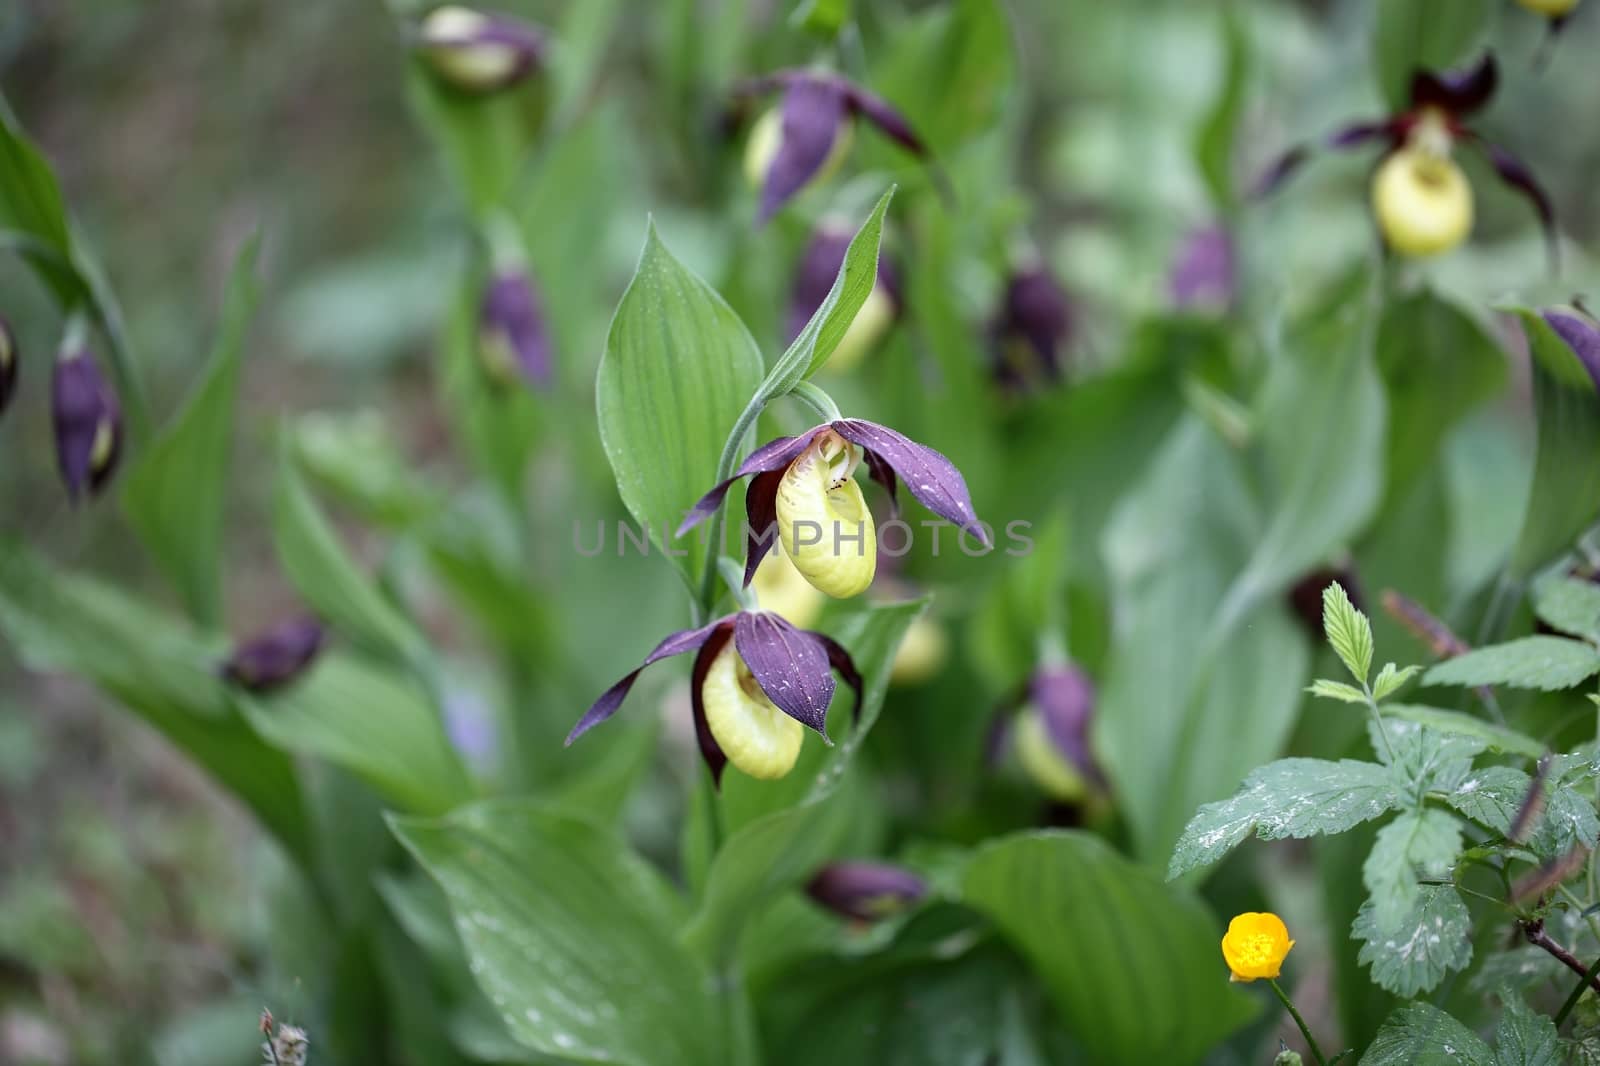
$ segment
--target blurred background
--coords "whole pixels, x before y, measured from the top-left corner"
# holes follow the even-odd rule
[[[193,380],[215,335],[229,264],[252,232],[262,234],[263,307],[251,332],[226,515],[227,630],[243,635],[293,609],[297,599],[273,561],[268,471],[285,421],[324,411],[392,440],[405,465],[448,492],[467,479],[436,391],[437,354],[473,244],[464,234],[462,195],[419,117],[411,61],[394,13],[376,1],[293,5],[243,0],[9,0],[0,11],[0,89],[57,171],[77,221],[120,296],[156,411],[173,411]],[[793,267],[813,225],[828,216],[856,225],[890,179],[926,188],[926,171],[863,131],[846,174],[757,232],[740,165],[744,134],[726,123],[718,100],[735,78],[808,61],[813,51],[777,0],[505,2],[560,41],[538,103],[545,127],[519,210],[556,337],[556,409],[528,481],[549,577],[537,594],[561,618],[563,722],[683,616],[675,578],[647,561],[598,569],[564,555],[570,521],[620,518],[592,416],[593,380],[612,312],[631,274],[649,215],[670,247],[731,300],[770,359],[782,348]],[[1223,85],[1227,59],[1217,3],[1174,0],[1104,3],[1008,0],[998,73],[897,60],[888,42],[907,27],[934,29],[938,3],[860,0],[861,35],[838,53],[840,67],[920,119],[939,114],[932,147],[954,183],[967,242],[939,322],[905,320],[862,381],[828,382],[842,402],[939,446],[964,466],[981,510],[1033,426],[1063,413],[1045,404],[1024,427],[978,443],[958,427],[968,397],[925,402],[914,386],[928,348],[955,334],[984,382],[990,332],[1010,270],[1037,257],[1072,300],[1068,382],[1117,362],[1143,319],[1169,308],[1171,264],[1188,235],[1220,220],[1193,147]],[[293,945],[273,942],[283,863],[252,820],[158,736],[75,680],[27,673],[0,647],[0,1063],[217,1063],[224,1043],[251,1062],[256,1017],[268,997],[294,1015]],[[1436,290],[1476,307],[1557,301],[1594,289],[1600,126],[1593,121],[1598,13],[1584,7],[1541,65],[1544,22],[1508,2],[1490,6],[1505,88],[1477,126],[1529,162],[1551,191],[1563,237],[1564,275],[1550,278],[1530,208],[1469,159],[1480,215],[1472,243],[1421,271]],[[1262,0],[1233,5],[1248,42],[1250,80],[1228,169],[1242,185],[1289,145],[1386,110],[1370,54],[1375,0]],[[106,501],[77,513],[67,507],[50,454],[45,364],[62,326],[45,293],[15,260],[0,256],[0,302],[25,352],[21,392],[0,429],[0,526],[69,563],[173,601]],[[1236,223],[1249,302],[1288,306],[1374,252],[1364,188],[1372,153],[1320,157],[1271,202],[1246,205]],[[938,687],[976,741],[988,706],[1027,666],[960,591],[935,607],[950,651]],[[1527,388],[1516,371],[1505,399],[1473,415],[1479,429],[1450,454],[1478,501],[1524,475],[1532,441],[1519,411]],[[474,636],[423,592],[415,597],[430,636],[468,660],[454,735],[470,756],[495,760],[494,689],[470,668]],[[1458,590],[1476,589],[1515,528],[1517,508],[1485,505],[1447,547]],[[922,827],[959,840],[994,830],[996,819],[933,787],[905,801]],[[880,739],[908,762],[942,759],[910,725],[929,679],[893,694]],[[1104,597],[1086,580],[1074,656],[1092,665],[1105,655]],[[995,561],[955,559],[912,567],[908,584],[993,578]],[[677,809],[646,804],[630,815],[637,836],[670,853]],[[383,558],[365,523],[347,523],[348,540],[375,567]],[[891,220],[890,254],[918,254]]]

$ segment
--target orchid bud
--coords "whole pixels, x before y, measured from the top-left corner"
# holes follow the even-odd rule
[[[876,536],[874,520],[859,486],[851,474],[860,460],[859,448],[830,429],[818,434],[785,471],[776,492],[776,515],[781,543],[798,571],[817,589],[834,598],[847,598],[860,594],[871,584],[876,568]]]
[[[1559,311],[1545,311],[1543,316],[1547,324],[1566,343],[1595,383],[1596,389],[1600,391],[1600,327],[1586,314],[1582,317]]]
[[[924,616],[917,619],[908,627],[891,665],[890,681],[893,686],[923,684],[938,675],[947,660],[949,643],[944,627],[938,622]]]
[[[891,916],[915,904],[927,895],[928,889],[922,878],[903,868],[881,863],[856,861],[833,863],[822,868],[806,885],[805,891],[813,901],[843,917],[862,922],[875,922]]]
[[[1174,306],[1186,310],[1225,310],[1233,304],[1235,293],[1235,261],[1233,243],[1227,231],[1216,225],[1193,230],[1184,240],[1173,263],[1168,279],[1169,292]]]
[[[706,671],[700,690],[707,726],[729,762],[749,776],[765,781],[785,777],[796,765],[803,738],[803,725],[775,706],[737,650],[734,641],[728,640],[714,657]]]
[[[1570,14],[1578,5],[1579,0],[1516,0],[1520,5],[1533,12],[1552,18],[1561,18]]]
[[[1333,584],[1340,585],[1357,611],[1364,611],[1364,599],[1359,581],[1352,566],[1347,562],[1337,567],[1322,567],[1311,571],[1299,579],[1289,590],[1288,599],[1295,614],[1313,640],[1320,642],[1325,640],[1323,597],[1324,589]]]
[[[0,415],[5,411],[14,392],[18,374],[19,358],[14,334],[9,324],[4,318],[0,316]]]
[[[251,692],[266,692],[282,687],[300,676],[316,657],[322,646],[324,635],[323,627],[314,619],[301,617],[284,622],[238,646],[224,663],[221,672],[227,680]]]
[[[1378,225],[1387,244],[1395,251],[1408,257],[1424,257],[1452,250],[1467,238],[1473,223],[1473,195],[1463,171],[1447,156],[1416,145],[1397,149],[1382,161],[1372,180],[1372,202]]]
[[[422,21],[416,35],[416,48],[439,77],[455,88],[471,93],[489,93],[509,87],[525,79],[543,57],[545,46],[543,34],[535,27],[506,15],[482,13],[456,4],[433,9]]]
[[[520,378],[541,389],[550,386],[552,374],[551,344],[538,296],[531,276],[522,267],[512,266],[497,271],[486,288],[480,309],[479,330],[479,352],[485,369],[494,380],[508,385]]]
[[[797,270],[789,308],[788,331],[791,341],[798,336],[826,299],[843,265],[853,234],[848,228],[826,223],[815,232],[804,253]],[[841,373],[854,369],[875,346],[899,315],[900,303],[898,277],[887,257],[880,253],[875,285],[825,365],[831,371]]]
[[[784,107],[766,109],[754,122],[747,137],[743,166],[745,179],[752,188],[760,190],[765,187],[774,164],[778,159],[785,139]],[[854,126],[845,116],[841,105],[839,118],[833,128],[831,145],[820,165],[805,178],[806,183],[824,183],[837,173],[848,155],[854,141]]]
[[[1030,681],[1027,701],[1014,727],[1018,757],[1025,770],[1044,791],[1064,803],[1082,804],[1101,788],[1102,777],[1091,752],[1089,734],[1095,703],[1095,688],[1086,674],[1074,665],[1041,667]]]
[[[85,347],[69,343],[56,364],[52,386],[52,405],[58,464],[70,500],[75,503],[87,492],[93,496],[100,491],[114,472],[119,456],[122,437],[122,418],[117,396],[103,378],[93,357]]]
[[[1034,262],[1019,269],[1008,281],[1001,309],[994,325],[996,378],[1016,385],[1038,375],[1052,381],[1060,377],[1064,360],[1064,350],[1072,330],[1072,312],[1070,302],[1065,292],[1043,264]]]

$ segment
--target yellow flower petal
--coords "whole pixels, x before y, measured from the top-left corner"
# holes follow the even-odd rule
[[[830,431],[822,433],[787,469],[777,490],[776,509],[781,543],[797,570],[817,589],[835,598],[848,598],[864,592],[874,579],[876,560],[875,524],[858,484],[850,475],[856,458],[854,447]]]
[[[1270,913],[1248,912],[1234,917],[1221,943],[1223,955],[1230,969],[1233,981],[1248,982],[1264,978],[1274,979],[1280,976],[1282,963],[1295,942],[1289,938],[1287,928],[1277,915]]]
[[[738,653],[730,638],[708,667],[701,692],[708,727],[731,764],[752,777],[768,780],[781,778],[789,773],[796,763],[803,739],[803,726],[771,703]]]
[[[1470,185],[1460,168],[1448,157],[1415,147],[1405,147],[1391,154],[1379,167],[1372,182],[1372,203],[1377,222],[1387,244],[1401,255],[1419,257],[1448,252],[1467,238],[1473,223],[1473,198]]]
[[[778,614],[797,628],[808,628],[820,613],[824,600],[822,594],[807,581],[784,552],[781,543],[774,542],[768,554],[759,565],[752,579],[751,588],[761,609]]]
[[[1578,4],[1579,0],[1517,0],[1523,7],[1548,17],[1560,17],[1569,14]]]

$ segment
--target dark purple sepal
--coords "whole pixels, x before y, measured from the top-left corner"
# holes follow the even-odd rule
[[[758,473],[751,481],[746,492],[746,528],[747,552],[743,585],[748,587],[761,563],[776,541],[777,537],[776,499],[783,477],[782,469]]]
[[[835,688],[827,651],[812,633],[796,628],[779,616],[768,611],[740,612],[734,619],[734,637],[736,650],[765,694],[778,709],[828,739],[826,731],[826,716]]]
[[[681,537],[714,514],[733,483],[746,476],[782,469],[802,453],[826,426],[814,428],[796,437],[780,437],[768,442],[749,455],[734,474],[708,491],[690,510],[674,535]]]
[[[323,645],[325,633],[322,625],[315,618],[299,617],[285,621],[239,645],[222,665],[221,674],[228,681],[251,692],[260,693],[280,688],[300,676],[315,659]]]
[[[1364,597],[1359,580],[1351,566],[1319,567],[1305,574],[1290,587],[1287,595],[1290,606],[1298,619],[1313,640],[1320,641],[1327,639],[1323,624],[1323,592],[1329,586],[1338,583],[1358,611],[1365,611]]]
[[[828,910],[855,921],[870,922],[881,920],[918,902],[927,895],[928,887],[923,879],[911,871],[887,864],[861,861],[846,861],[829,864],[816,873],[805,887],[805,892],[812,900]]]
[[[881,425],[857,419],[842,419],[831,423],[833,430],[847,440],[877,455],[904,482],[913,496],[932,512],[955,524],[987,546],[992,542],[990,536],[977,519],[965,481],[958,469],[942,454]]]
[[[1395,118],[1356,122],[1335,130],[1323,143],[1326,148],[1341,151],[1362,146],[1376,140],[1387,140],[1392,145],[1397,144],[1401,137],[1400,124]],[[1312,155],[1312,146],[1302,144],[1290,148],[1275,159],[1256,180],[1249,193],[1251,198],[1261,198],[1272,194],[1289,180]]]
[[[1081,773],[1096,781],[1103,781],[1092,754],[1089,736],[1095,705],[1095,688],[1087,674],[1074,665],[1041,667],[1029,682],[1028,700],[1041,718],[1048,736],[1058,753]]]
[[[1470,140],[1482,149],[1501,181],[1527,198],[1535,209],[1542,227],[1551,268],[1553,273],[1558,263],[1558,243],[1552,202],[1527,165],[1508,151],[1475,135],[1471,135]]]
[[[1475,65],[1469,68],[1439,73],[1419,70],[1413,74],[1410,90],[1410,106],[1413,111],[1426,107],[1433,107],[1444,111],[1455,117],[1463,117],[1481,110],[1492,98],[1498,83],[1498,69],[1492,54],[1486,53]]]
[[[851,110],[871,123],[886,136],[910,152],[920,157],[927,157],[928,148],[917,135],[904,115],[886,100],[856,85],[841,80],[840,84],[844,90]]]
[[[1592,322],[1577,316],[1557,311],[1546,311],[1541,314],[1547,323],[1571,349],[1594,381],[1597,389],[1600,390],[1600,329]]]
[[[899,512],[897,489],[897,479],[893,468],[875,452],[867,451],[864,456],[870,479],[882,486],[888,495],[891,519],[898,518]]]
[[[830,81],[816,78],[796,78],[789,83],[783,97],[780,142],[763,182],[757,224],[766,222],[822,168],[848,118],[848,100],[838,86]]]
[[[103,377],[91,354],[84,350],[57,361],[52,382],[52,409],[58,464],[70,500],[75,503],[87,492],[96,495],[110,478],[116,467],[121,449],[123,427],[120,406],[115,393]]]
[[[19,355],[14,332],[5,318],[0,317],[0,414],[4,413],[15,391],[19,370]]]
[[[1013,338],[1021,340],[1033,354],[1049,380],[1059,379],[1064,361],[1063,349],[1071,337],[1073,318],[1071,301],[1057,280],[1042,264],[1035,263],[1020,268],[1008,280],[997,330],[1002,340]]]
[[[703,688],[710,666],[732,636],[733,628],[729,624],[714,627],[701,646],[695,658],[691,674],[691,701],[696,740],[703,759],[711,775],[714,787],[720,789],[720,782],[728,760],[710,728],[704,707]]]
[[[532,385],[542,389],[550,385],[552,377],[552,358],[550,337],[534,282],[524,269],[507,269],[497,273],[485,289],[480,312],[480,342],[491,357],[505,360]]]
[[[1219,226],[1206,226],[1190,232],[1180,247],[1168,277],[1168,289],[1173,305],[1181,309],[1225,309],[1233,305],[1235,295],[1236,267],[1233,242],[1227,231]]]
[[[604,692],[594,703],[573,728],[563,744],[569,746],[586,732],[611,717],[621,705],[643,669],[662,659],[674,656],[701,647],[717,627],[728,625],[730,620],[723,618],[696,629],[678,631],[668,635],[646,657],[640,665]]]
[[[858,722],[861,714],[864,691],[863,678],[854,663],[853,658],[845,647],[826,635],[813,631],[805,631],[819,643],[826,653],[829,664],[840,675],[853,691],[854,697],[853,717]]]

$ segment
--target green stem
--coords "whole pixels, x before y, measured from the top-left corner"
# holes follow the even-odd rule
[[[704,559],[699,597],[696,603],[695,625],[703,625],[708,620],[718,597],[717,592],[718,569],[716,563],[720,550],[723,531],[723,508],[719,505],[708,523],[706,553]],[[758,391],[741,413],[728,437],[719,460],[714,484],[718,484],[732,477],[745,438],[766,406],[768,399]]]
[[[1297,1024],[1306,1042],[1309,1049],[1319,1066],[1326,1066],[1326,1059],[1321,1051],[1311,1033],[1307,1024],[1292,1002],[1276,980],[1269,978],[1269,983],[1278,998]]]
[[[811,382],[803,380],[792,389],[789,395],[803,403],[816,413],[823,422],[832,422],[838,420],[842,417],[840,410],[829,394]]]
[[[1367,700],[1367,703],[1390,763],[1394,762],[1394,751],[1386,730],[1378,704],[1367,681],[1362,679],[1362,688]]]
[[[1570,1014],[1586,989],[1591,988],[1600,977],[1600,956],[1595,961],[1577,982],[1562,1006],[1554,1017],[1554,1025],[1559,1028]]]

